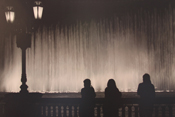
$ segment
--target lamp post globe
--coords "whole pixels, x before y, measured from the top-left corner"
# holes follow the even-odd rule
[[[34,4],[33,8],[34,16],[35,19],[42,19],[43,10],[42,1],[35,1]]]
[[[7,23],[13,23],[15,19],[15,14],[13,6],[7,6],[6,8],[5,15]]]

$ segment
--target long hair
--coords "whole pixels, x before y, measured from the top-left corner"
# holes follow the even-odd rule
[[[109,79],[107,85],[108,88],[117,88],[116,84],[114,79]]]

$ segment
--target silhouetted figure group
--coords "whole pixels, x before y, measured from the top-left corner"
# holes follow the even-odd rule
[[[153,84],[151,83],[150,76],[149,74],[144,74],[143,77],[143,83],[140,83],[138,87],[137,94],[140,95],[140,99],[139,106],[140,117],[150,117],[152,116],[154,100],[155,96],[155,89]],[[109,79],[109,80],[105,89],[105,100],[103,108],[104,117],[119,117],[119,108],[122,107],[122,99],[121,101],[122,94],[117,87],[115,82],[114,79]],[[85,79],[84,82],[84,89],[83,87],[81,91],[82,101],[80,107],[80,117],[94,117],[95,98],[96,96],[94,89],[91,85],[91,83],[90,79]]]

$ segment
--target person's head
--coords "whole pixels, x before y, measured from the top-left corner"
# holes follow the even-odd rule
[[[86,87],[90,87],[91,86],[91,82],[90,79],[85,79],[84,81],[84,85],[85,89]]]
[[[143,83],[151,83],[150,76],[150,75],[146,73],[146,74],[143,75]]]
[[[114,79],[109,79],[107,85],[107,87],[112,88],[116,88],[116,84]]]

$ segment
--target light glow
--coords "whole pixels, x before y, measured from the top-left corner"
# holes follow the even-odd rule
[[[38,18],[41,19],[42,19],[43,7],[38,7]]]
[[[36,0],[35,5],[33,8],[34,15],[35,19],[42,19],[43,10],[43,6],[42,8],[41,3],[43,2],[37,1]]]
[[[33,10],[35,19],[37,19],[37,13],[38,15],[37,10],[37,6],[36,6],[32,8],[34,9]]]
[[[13,23],[15,19],[15,12],[11,10],[13,10],[13,7],[9,6],[7,8],[7,11],[5,12],[6,20],[8,23]]]

